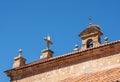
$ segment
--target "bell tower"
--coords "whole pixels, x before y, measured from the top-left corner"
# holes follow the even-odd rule
[[[100,40],[102,35],[104,34],[100,31],[100,26],[96,25],[95,25],[91,23],[90,25],[89,23],[89,26],[79,34],[79,36],[82,40],[82,46],[81,50],[84,50],[92,47],[96,47],[100,45],[101,44],[101,40]]]

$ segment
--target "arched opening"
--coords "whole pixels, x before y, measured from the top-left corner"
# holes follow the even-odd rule
[[[87,42],[87,48],[89,48],[93,47],[93,40],[91,39],[90,38]]]

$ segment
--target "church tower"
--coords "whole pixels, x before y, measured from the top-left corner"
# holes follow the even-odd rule
[[[80,36],[82,40],[82,46],[81,50],[84,50],[88,48],[95,47],[99,46],[101,44],[101,40],[100,39],[103,34],[100,30],[100,26],[93,24],[89,24],[89,26],[79,34],[79,38]]]

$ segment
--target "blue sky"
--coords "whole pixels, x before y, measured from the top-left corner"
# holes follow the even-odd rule
[[[81,45],[81,40],[78,36],[78,34],[84,30],[89,25],[89,21],[88,19],[91,15],[92,17],[92,23],[96,24],[101,26],[101,30],[104,34],[104,36],[102,36],[102,43],[105,36],[109,37],[109,42],[119,40],[120,38],[119,39],[120,31],[119,33],[120,25],[120,0],[1,0],[0,3],[0,61],[1,59],[0,66],[0,82],[9,82],[9,78],[5,75],[3,71],[7,70],[12,68],[13,60],[14,57],[18,56],[18,49],[22,48],[23,52],[23,57],[27,58],[27,63],[37,60],[39,60],[40,54],[41,56],[41,50],[45,49],[46,48],[46,44],[43,38],[49,35],[51,36],[51,40],[52,40],[54,44],[50,47],[54,52],[54,56],[62,55],[73,51],[75,43],[76,44],[78,44],[80,49]]]

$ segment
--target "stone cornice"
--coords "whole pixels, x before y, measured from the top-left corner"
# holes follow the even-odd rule
[[[91,48],[89,48],[85,50],[81,51],[77,51],[73,52],[60,56],[54,58],[44,59],[45,60],[40,60],[27,64],[24,66],[23,66],[16,68],[5,71],[6,74],[11,78],[19,76],[28,75],[29,75],[35,72],[40,72],[41,70],[41,72],[46,70],[51,69],[54,67],[54,68],[58,66],[70,64],[73,62],[78,61],[84,60],[90,57],[99,56],[103,55],[101,56],[104,57],[107,53],[114,52],[118,52],[116,51],[120,52],[120,41],[116,41],[114,42],[103,44],[97,47]]]

